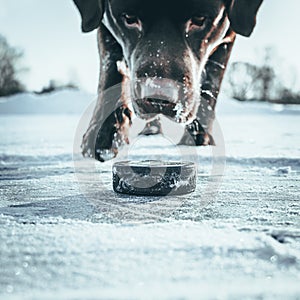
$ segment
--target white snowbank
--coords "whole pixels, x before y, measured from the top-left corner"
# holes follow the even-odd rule
[[[13,96],[0,98],[0,114],[76,114],[84,112],[84,111],[90,102],[97,96],[81,91],[69,89],[59,91],[48,94],[39,95],[31,93],[27,93],[19,94]]]
[[[264,114],[277,113],[300,114],[300,105],[290,105],[274,104],[266,102],[240,102],[236,100],[228,98],[228,97],[221,95],[217,103],[216,109],[217,115],[232,114]]]

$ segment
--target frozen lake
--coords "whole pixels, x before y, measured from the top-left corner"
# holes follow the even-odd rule
[[[300,109],[294,107],[286,108],[255,104],[241,104],[222,99],[218,109],[218,120],[224,135],[226,150],[226,162],[225,173],[212,172],[213,161],[211,148],[202,148],[191,152],[198,162],[197,190],[190,195],[174,197],[152,198],[121,196],[113,193],[111,185],[111,162],[101,163],[82,159],[80,155],[74,153],[75,169],[73,158],[74,135],[79,121],[80,115],[0,115],[0,299],[259,299],[300,299]],[[138,141],[130,151],[131,157],[145,157],[176,158],[178,149],[166,144],[162,137],[149,137]]]

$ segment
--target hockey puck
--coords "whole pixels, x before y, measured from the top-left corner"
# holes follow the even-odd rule
[[[162,196],[170,194],[175,195],[180,195],[190,193],[194,191],[196,187],[196,178],[197,172],[195,163],[191,162],[169,162],[157,160],[145,160],[143,161],[122,161],[114,163],[112,168],[113,174],[113,188],[115,192],[120,193],[133,195],[154,196]]]

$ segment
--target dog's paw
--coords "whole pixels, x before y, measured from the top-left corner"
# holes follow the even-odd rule
[[[132,113],[127,106],[121,106],[113,112],[102,122],[91,124],[89,128],[83,137],[82,148],[82,152],[85,157],[91,157],[103,162],[110,159],[114,158],[118,154],[119,148],[125,144],[129,143],[128,135],[128,131],[130,126],[132,122],[131,119]]]
[[[181,145],[196,146],[200,146],[215,145],[215,143],[213,137],[208,133],[204,130],[200,123],[196,118],[191,124],[186,125],[184,134],[178,144]]]
[[[162,134],[162,126],[159,119],[154,119],[146,124],[144,128],[139,134],[140,135],[144,135],[148,136],[151,135]]]

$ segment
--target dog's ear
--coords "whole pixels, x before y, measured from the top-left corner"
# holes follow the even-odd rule
[[[83,32],[89,32],[99,27],[102,17],[103,13],[102,0],[73,0],[79,11],[82,19],[82,25],[81,27]]]
[[[247,37],[251,35],[256,23],[256,15],[259,8],[263,0],[231,0],[228,9],[228,14],[231,24],[232,29],[237,33]]]

